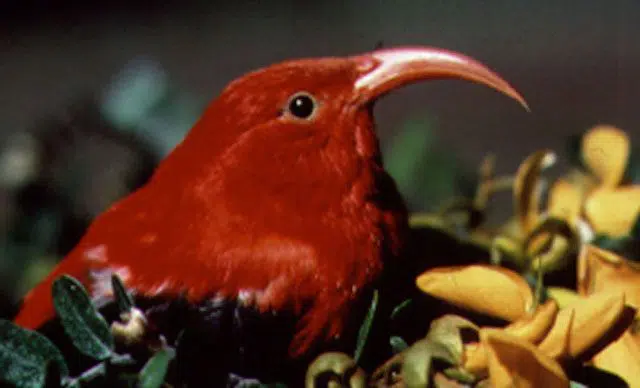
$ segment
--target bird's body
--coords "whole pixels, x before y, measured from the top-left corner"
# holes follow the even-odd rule
[[[523,102],[507,84],[485,68],[467,58],[441,51],[421,48],[384,50],[356,57],[290,61],[253,72],[231,83],[210,106],[181,144],[161,163],[150,182],[97,217],[81,241],[46,279],[28,295],[15,322],[34,329],[54,316],[49,287],[57,276],[67,273],[80,279],[98,300],[110,297],[110,274],[117,273],[134,293],[144,296],[185,297],[194,303],[214,297],[234,298],[261,311],[291,311],[300,317],[297,335],[290,348],[292,354],[303,354],[313,342],[341,334],[351,306],[381,273],[384,263],[398,256],[408,231],[406,208],[390,176],[384,171],[370,107],[374,98],[401,84],[430,77],[459,77],[485,83]],[[436,62],[436,69],[425,67]],[[441,55],[424,58],[429,53]]]

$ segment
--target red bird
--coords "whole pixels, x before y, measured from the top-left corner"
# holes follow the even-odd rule
[[[380,275],[384,263],[398,255],[408,232],[407,210],[390,176],[383,167],[371,109],[375,99],[395,88],[424,79],[459,78],[487,85],[526,105],[522,97],[506,82],[483,65],[460,54],[431,47],[385,49],[350,57],[291,60],[252,72],[230,83],[209,107],[187,136],[161,164],[149,182],[96,218],[81,241],[41,284],[27,295],[15,322],[27,328],[37,328],[55,315],[50,291],[53,280],[65,273],[80,279],[98,301],[111,298],[110,275],[116,272],[136,295],[175,297],[183,295],[195,303],[214,297],[234,298],[261,311],[292,311],[301,318],[290,350],[295,356],[304,353],[314,341],[336,337],[343,331],[350,309],[366,287]]]

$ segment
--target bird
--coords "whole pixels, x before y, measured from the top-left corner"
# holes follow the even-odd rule
[[[526,101],[510,84],[481,62],[458,52],[423,46],[406,46],[379,49],[356,55],[285,60],[250,72],[230,82],[210,104],[186,136],[158,166],[147,183],[97,216],[74,248],[59,263],[50,274],[23,298],[23,303],[13,323],[34,330],[56,316],[50,291],[54,280],[64,274],[78,278],[98,305],[112,299],[111,278],[115,273],[135,296],[183,297],[194,304],[219,298],[232,299],[261,313],[288,311],[298,318],[288,349],[292,357],[307,353],[314,343],[339,338],[349,320],[351,309],[386,268],[398,263],[409,232],[407,207],[394,182],[385,170],[373,115],[373,104],[381,97],[405,85],[431,79],[459,79],[485,85],[517,101],[528,110]]]

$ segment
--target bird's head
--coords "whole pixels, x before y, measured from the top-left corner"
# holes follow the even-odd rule
[[[230,83],[209,108],[199,123],[188,135],[205,148],[210,156],[217,155],[244,135],[257,134],[263,143],[289,147],[297,143],[300,152],[311,152],[318,147],[331,148],[332,144],[340,145],[351,144],[362,157],[373,156],[378,152],[371,117],[371,107],[378,98],[399,87],[424,80],[455,78],[474,82],[488,86],[516,100],[526,108],[526,103],[517,91],[498,75],[476,60],[459,53],[426,47],[408,47],[383,49],[355,56],[291,60],[253,71]],[[278,149],[269,144],[270,152],[274,153]]]

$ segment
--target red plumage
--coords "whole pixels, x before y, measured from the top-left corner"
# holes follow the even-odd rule
[[[178,147],[160,165],[149,183],[110,208],[93,222],[83,239],[40,285],[28,294],[15,323],[33,329],[54,316],[50,291],[52,280],[65,273],[80,279],[97,299],[109,297],[110,273],[117,272],[129,288],[140,295],[176,297],[185,294],[192,303],[217,296],[237,298],[262,310],[292,310],[301,317],[298,334],[291,346],[292,354],[302,354],[313,341],[341,334],[350,308],[367,286],[378,277],[386,261],[397,256],[407,235],[407,212],[395,185],[383,168],[371,111],[374,99],[396,87],[421,79],[451,77],[463,78],[490,86],[524,103],[521,97],[504,81],[482,65],[462,55],[429,48],[403,48],[377,51],[353,57],[296,60],[282,63],[247,74],[228,85]],[[309,96],[314,108],[309,118],[297,117],[291,96]]]

